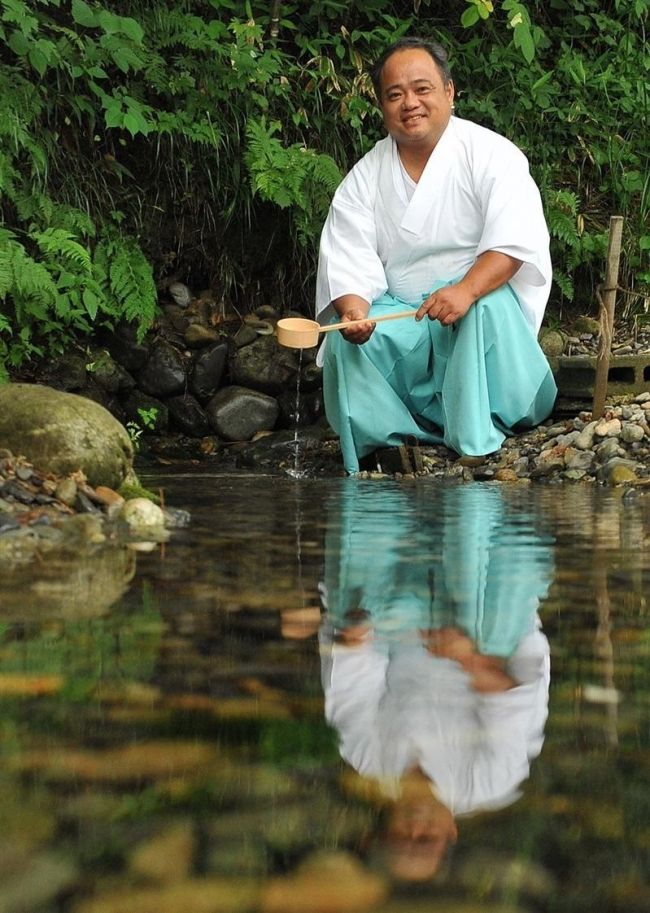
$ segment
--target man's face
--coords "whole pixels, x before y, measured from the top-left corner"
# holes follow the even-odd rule
[[[399,147],[419,148],[429,152],[435,147],[449,121],[454,94],[453,82],[445,85],[440,71],[430,54],[422,49],[407,49],[396,52],[389,57],[382,70],[380,103],[386,129],[397,142]]]
[[[451,811],[430,795],[419,798],[403,798],[398,800],[390,812],[384,839],[384,851],[387,867],[393,876],[407,881],[423,881],[432,878],[438,870],[450,843],[456,843],[457,831]]]

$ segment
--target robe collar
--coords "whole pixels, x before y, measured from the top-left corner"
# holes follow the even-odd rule
[[[398,151],[396,142],[392,140],[392,173],[394,189],[406,207],[400,226],[404,231],[416,235],[420,234],[427,218],[429,219],[436,188],[444,185],[446,177],[455,161],[456,137],[455,118],[452,117],[430,156],[409,203],[405,193]]]

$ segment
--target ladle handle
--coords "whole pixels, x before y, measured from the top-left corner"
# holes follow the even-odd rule
[[[344,329],[368,322],[377,323],[384,321],[395,320],[407,317],[412,317],[416,314],[416,310],[412,310],[404,311],[392,314],[388,314],[377,317],[366,317],[366,318],[326,325],[319,328],[319,332],[326,332]]]

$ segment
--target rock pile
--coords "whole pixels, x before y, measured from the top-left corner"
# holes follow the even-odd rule
[[[610,485],[650,484],[650,393],[643,393],[629,402],[611,406],[600,420],[592,421],[590,413],[584,412],[573,418],[547,423],[531,431],[506,440],[499,452],[483,457],[459,458],[443,447],[423,447],[410,458],[414,475],[451,476],[466,480],[513,482],[524,480],[595,482]],[[365,470],[365,477],[383,475],[381,459],[377,471]],[[408,474],[398,471],[397,475]]]
[[[189,292],[175,297],[178,303],[164,305],[153,332],[143,342],[138,339],[134,326],[125,324],[99,337],[100,346],[87,355],[69,353],[47,368],[41,381],[60,390],[79,393],[99,402],[132,432],[161,436],[176,432],[196,439],[215,434],[223,442],[249,440],[257,433],[292,427],[297,420],[306,425],[322,415],[321,373],[315,364],[315,350],[300,352],[279,345],[274,334],[275,323],[284,314],[266,304],[244,318],[228,312],[208,298],[192,298]],[[301,389],[300,416],[296,414],[296,389],[299,376]]]
[[[0,450],[0,566],[20,564],[55,550],[79,552],[105,544],[122,544],[130,540],[162,541],[168,537],[167,528],[187,523],[187,515],[182,511],[162,509],[148,498],[138,496],[129,498],[106,486],[91,486],[82,472],[78,471],[62,476],[40,471],[22,457],[15,457],[9,450]]]
[[[599,321],[591,317],[583,316],[575,319],[567,327],[562,329],[547,327],[540,332],[540,343],[547,356],[594,356],[598,354],[600,327]],[[614,329],[611,354],[615,357],[642,354],[650,351],[650,323],[645,324],[632,320],[619,320]]]

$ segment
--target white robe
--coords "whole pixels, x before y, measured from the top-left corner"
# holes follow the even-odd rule
[[[534,332],[539,330],[549,293],[552,275],[548,235],[539,192],[529,173],[526,156],[507,139],[477,124],[452,117],[430,158],[410,200],[405,186],[396,144],[390,136],[382,140],[356,164],[337,189],[321,237],[316,296],[316,315],[323,325],[335,315],[330,302],[341,296],[354,293],[370,303],[385,292],[412,303],[425,297],[436,280],[460,279],[484,251],[495,250],[523,261],[510,283]]]
[[[478,694],[472,689],[468,676],[456,662],[429,656],[416,637],[389,651],[372,642],[353,648],[331,643],[329,637],[321,635],[321,664],[327,721],[338,731],[341,756],[362,775],[378,779],[386,798],[398,798],[401,777],[416,764],[431,781],[436,794],[455,816],[504,808],[520,797],[520,785],[529,777],[530,761],[540,754],[547,715],[550,674],[550,647],[537,621],[532,631],[524,637],[506,666],[519,685],[507,691],[491,694]]]

